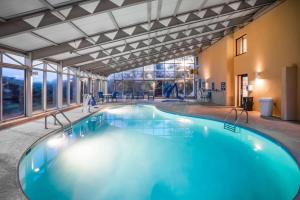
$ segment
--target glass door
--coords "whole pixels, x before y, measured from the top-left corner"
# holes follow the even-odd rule
[[[244,75],[238,75],[238,92],[237,96],[238,100],[237,98],[238,107],[242,107],[243,105],[243,99],[244,97],[248,97],[248,75],[246,74],[242,74]]]

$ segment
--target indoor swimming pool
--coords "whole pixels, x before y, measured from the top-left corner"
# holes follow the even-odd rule
[[[230,200],[234,199],[251,200],[263,200],[267,199],[278,200],[292,200],[297,194],[300,184],[300,173],[298,165],[291,155],[283,147],[255,131],[239,127],[235,132],[224,130],[224,122],[173,114],[161,111],[154,106],[146,105],[124,105],[107,108],[74,124],[71,131],[52,134],[33,145],[22,157],[19,164],[19,180],[23,191],[29,200],[72,200],[197,200],[201,199],[212,200]]]

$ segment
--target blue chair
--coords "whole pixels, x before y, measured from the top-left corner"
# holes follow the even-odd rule
[[[98,92],[98,100],[99,98],[102,102],[103,104],[104,100],[104,97],[103,92]]]
[[[112,94],[112,103],[115,98],[116,103],[117,101],[118,92],[114,91]]]

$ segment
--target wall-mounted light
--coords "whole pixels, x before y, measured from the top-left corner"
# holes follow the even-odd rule
[[[255,75],[255,86],[260,88],[264,85],[264,81],[261,77],[261,72],[256,72]]]
[[[261,72],[256,72],[255,74],[255,78],[258,79],[262,78],[261,77]]]
[[[249,86],[248,84],[248,91],[251,92],[254,90],[254,85],[250,84]]]

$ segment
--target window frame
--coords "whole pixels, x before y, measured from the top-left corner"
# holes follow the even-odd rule
[[[248,48],[245,50],[244,44],[244,40],[246,40],[247,44],[246,47],[248,47],[248,44],[247,34],[245,34],[241,36],[235,40],[236,42],[236,51],[235,49],[236,56],[239,56],[247,53],[248,52]],[[239,41],[241,41],[241,46],[242,46],[241,50],[241,54],[239,51],[238,53],[238,49]]]

